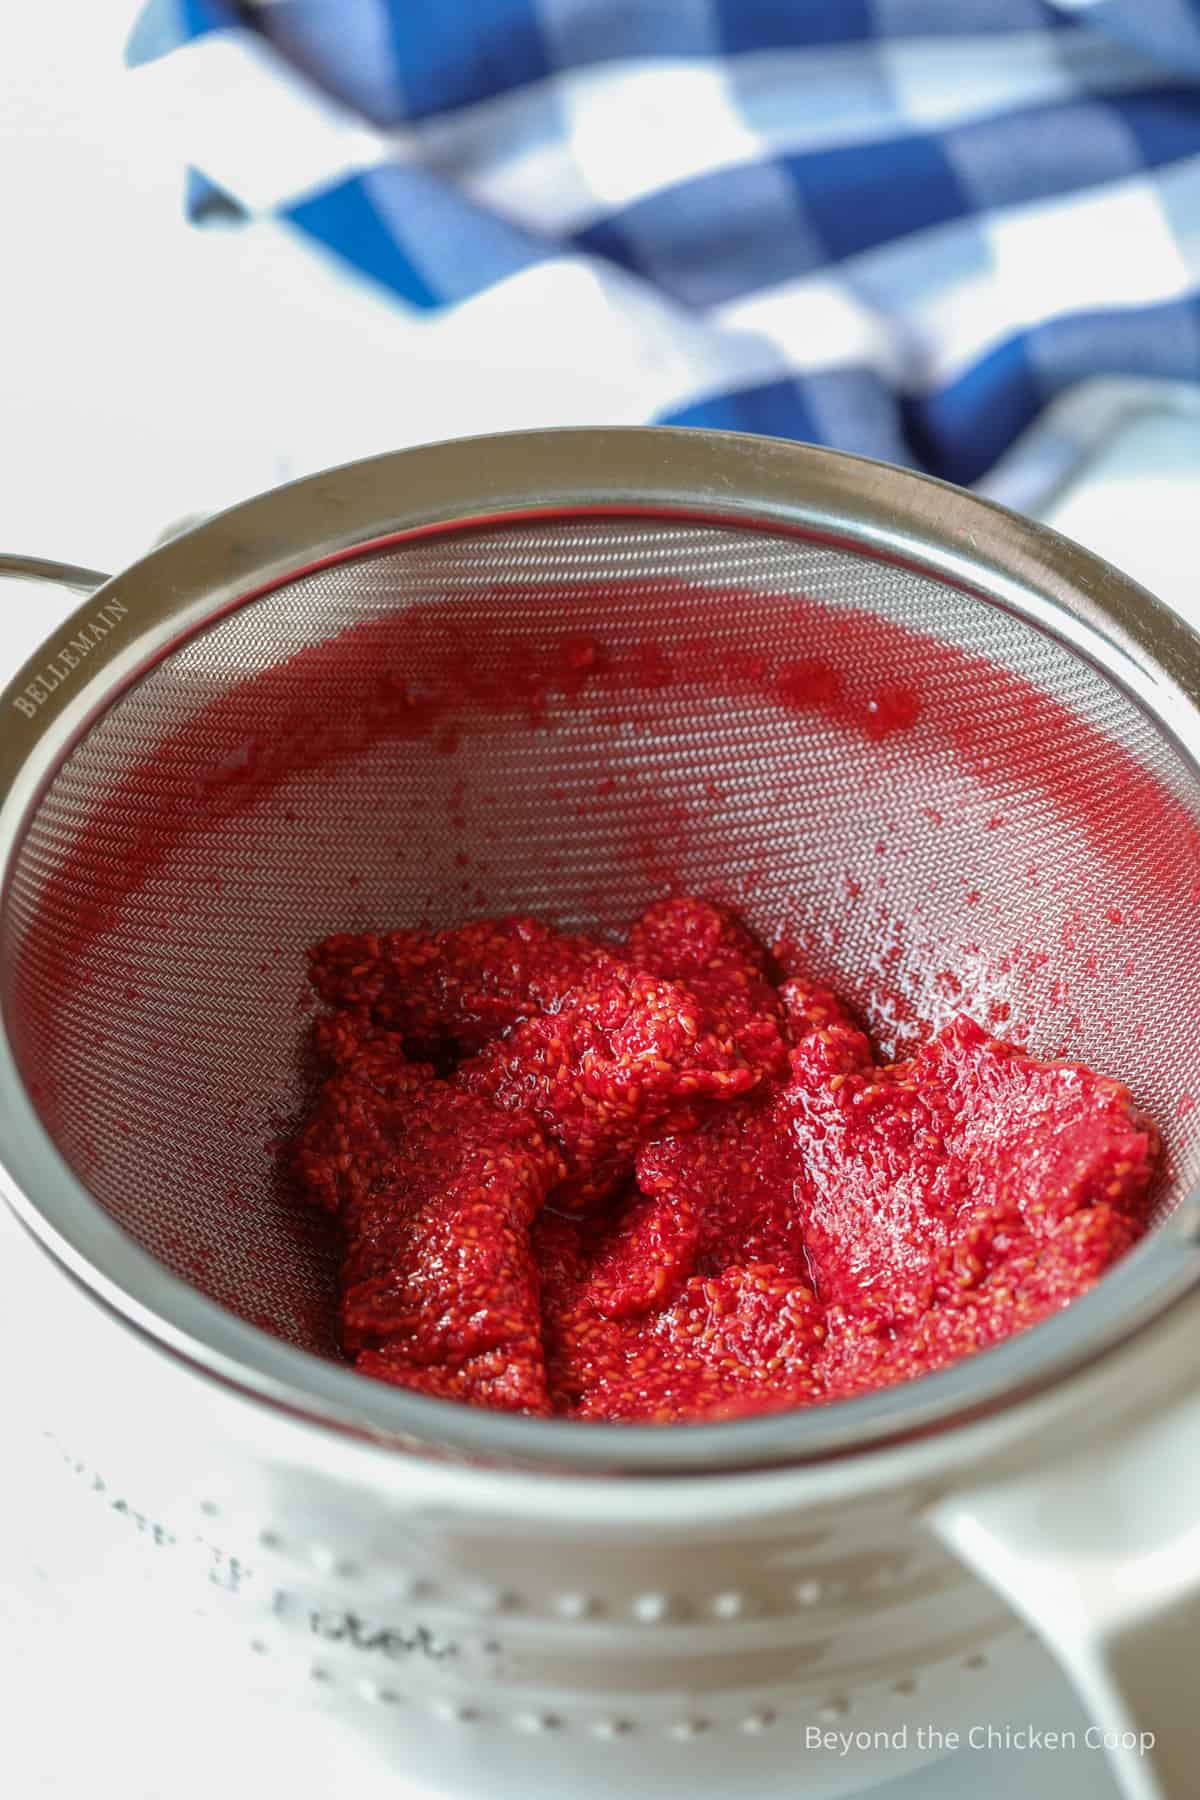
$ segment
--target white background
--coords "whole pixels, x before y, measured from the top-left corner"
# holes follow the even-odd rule
[[[181,218],[181,173],[156,136],[119,59],[134,0],[5,0],[0,22],[0,546],[115,568],[182,516],[212,509],[309,468],[423,439],[544,421],[548,391],[558,423],[638,416],[637,380],[609,365],[571,383],[576,418],[564,420],[561,387],[542,363],[536,323],[499,300],[492,339],[441,332],[434,352],[423,326],[321,267],[284,239],[190,229]],[[104,1571],[51,1611],[32,1569],[38,1543],[71,1526],[49,1496],[32,1500],[16,1469],[0,1485],[0,1534],[28,1551],[26,1577],[0,1598],[0,1793],[41,1800],[83,1792],[139,1800],[272,1790],[300,1800],[348,1783],[349,1771],[310,1724],[281,1723],[224,1695],[218,1713],[175,1654],[150,1665],[122,1636],[119,1616],[96,1628]],[[1154,452],[1142,443],[1134,485],[1123,467],[1065,505],[1064,521],[1184,603],[1190,602],[1192,553],[1181,528],[1200,461],[1200,427],[1188,426]],[[887,1788],[888,1800],[957,1800],[961,1795],[1100,1800],[1112,1791],[1097,1757],[971,1755]],[[60,598],[10,586],[0,597],[0,675],[50,629]],[[1084,1724],[1067,1693],[1054,1688],[1029,1715],[1041,1725]]]

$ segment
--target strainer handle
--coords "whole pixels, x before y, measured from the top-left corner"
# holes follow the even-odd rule
[[[46,559],[15,554],[0,553],[0,578],[9,578],[41,581],[86,593],[96,590],[109,579],[108,575],[94,570]]]
[[[1200,1698],[1195,1675],[1200,1636],[1200,1394],[1178,1400],[1105,1436],[1098,1445],[971,1492],[959,1492],[935,1505],[927,1520],[958,1557],[1005,1597],[1054,1653],[1093,1721],[1072,1748],[1105,1753],[1124,1800],[1193,1800],[1200,1766]]]

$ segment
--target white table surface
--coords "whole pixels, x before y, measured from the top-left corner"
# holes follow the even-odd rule
[[[135,9],[131,0],[15,1],[0,9],[0,221],[6,248],[0,272],[0,546],[110,567],[132,558],[169,523],[329,462],[424,439],[539,422],[538,387],[546,388],[536,333],[517,318],[485,362],[428,355],[420,323],[406,322],[362,288],[320,272],[287,243],[189,229],[179,215],[179,170],[158,153],[118,65],[121,40]],[[0,1793],[36,1800],[87,1793],[130,1800],[209,1800],[214,1791],[287,1793],[294,1800],[357,1787],[354,1759],[311,1719],[273,1730],[261,1707],[195,1685],[175,1650],[167,1660],[122,1640],[121,1620],[97,1616],[105,1571],[50,1609],[36,1572],[37,1545],[60,1528],[53,1497],[21,1487],[18,1470],[0,1482],[0,1533],[7,1545],[0,1639]],[[1191,518],[1200,466],[1200,419],[1183,416],[1137,432],[1055,508],[1055,521],[1125,565],[1186,611],[1193,606]],[[1104,1800],[1114,1792],[1098,1756],[982,1752],[950,1760],[878,1791],[882,1800],[995,1800],[1018,1792],[1032,1800]],[[10,585],[0,597],[0,678],[49,630],[67,602],[54,593]],[[619,370],[573,386],[566,423],[621,417],[636,401],[621,392]],[[1020,1722],[1084,1729],[1072,1696],[1056,1682]],[[416,1800],[393,1782],[393,1800]]]

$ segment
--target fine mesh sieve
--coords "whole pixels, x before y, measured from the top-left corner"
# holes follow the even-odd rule
[[[1165,1217],[1200,1171],[1200,857],[1200,781],[1171,731],[1111,673],[979,583],[975,591],[849,530],[801,531],[761,511],[746,524],[562,505],[557,515],[481,524],[464,503],[462,523],[364,548],[200,618],[103,706],[49,771],[12,855],[2,928],[6,1023],[19,1076],[60,1156],[111,1221],[192,1288],[285,1344],[333,1358],[331,1244],[278,1177],[278,1148],[305,1103],[306,946],[331,930],[457,922],[482,913],[531,912],[568,927],[615,932],[665,890],[691,891],[731,901],[766,941],[841,988],[889,1054],[963,1011],[1042,1054],[1076,1057],[1127,1082],[1164,1128],[1170,1155],[1156,1216]]]

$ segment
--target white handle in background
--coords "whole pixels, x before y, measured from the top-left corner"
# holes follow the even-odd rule
[[[1200,1782],[1200,1390],[1100,1440],[1095,1447],[973,1491],[959,1492],[938,1502],[927,1515],[928,1524],[961,1559],[1008,1600],[1056,1655],[1094,1721],[1087,1744],[1107,1750],[1114,1776],[1126,1800],[1193,1800]]]

